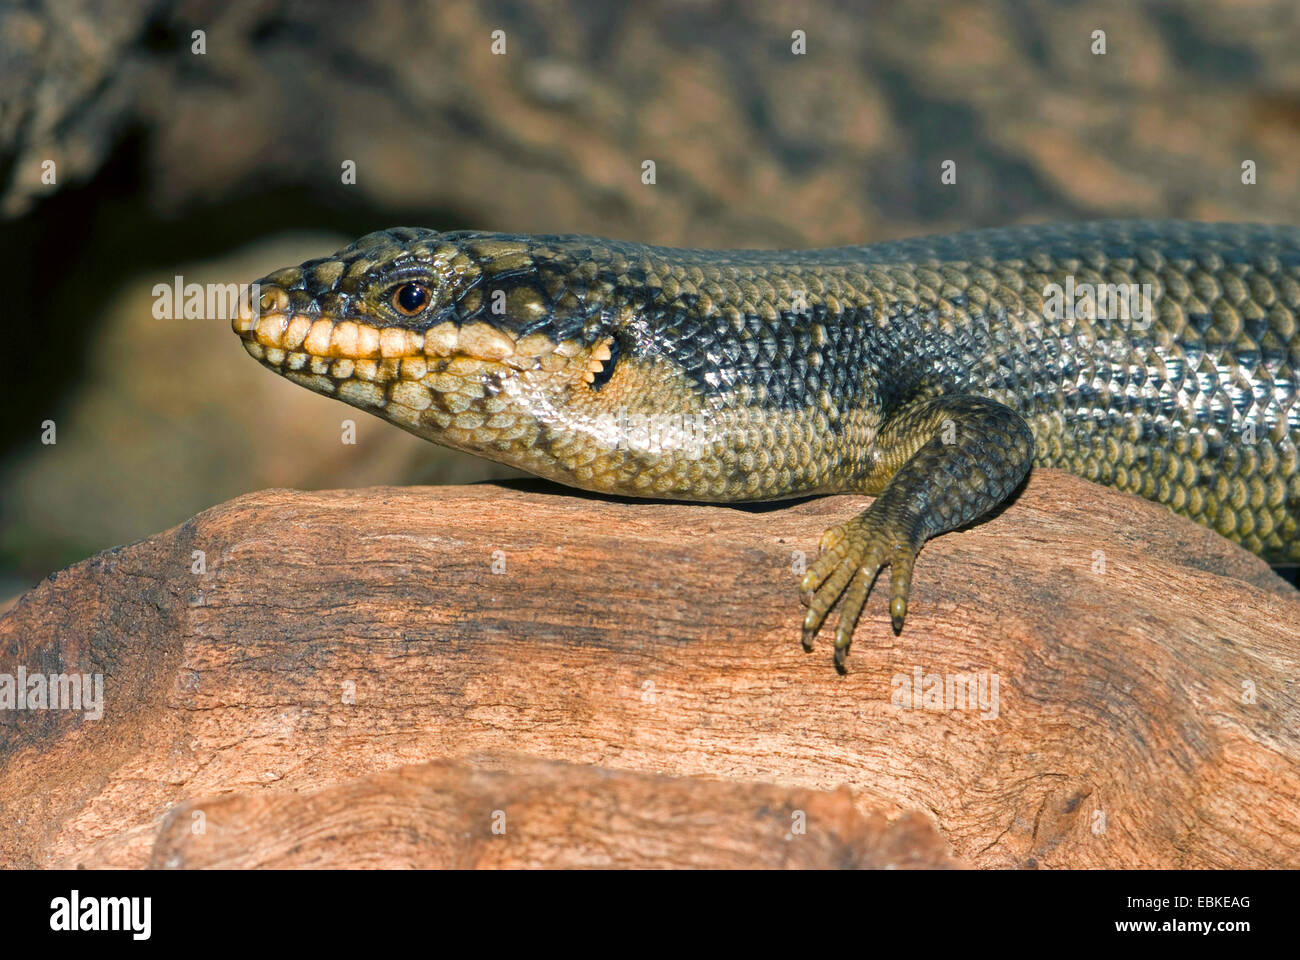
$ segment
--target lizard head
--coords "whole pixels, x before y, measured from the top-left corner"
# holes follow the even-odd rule
[[[425,229],[399,228],[369,234],[336,254],[272,272],[260,280],[257,309],[244,309],[232,323],[248,353],[268,368],[301,385],[366,410],[427,439],[578,486],[609,490],[613,484],[592,472],[615,468],[619,435],[610,417],[636,400],[642,386],[632,364],[619,364],[635,325],[599,288],[612,282],[593,265],[610,262],[610,250],[583,250],[604,241],[581,238],[518,237],[476,232],[440,233]]]

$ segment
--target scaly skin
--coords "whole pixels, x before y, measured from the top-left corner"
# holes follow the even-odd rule
[[[869,509],[824,536],[821,555],[803,579],[805,647],[843,595],[834,656],[841,670],[858,616],[878,569],[890,564],[892,625],[901,631],[915,556],[926,539],[976,519],[1009,497],[1033,464],[1055,467],[1161,502],[1275,563],[1300,561],[1300,399],[1300,230],[1286,227],[1168,222],[1103,222],[984,231],[860,247],[807,251],[680,251],[578,236],[522,236],[400,228],[371,234],[333,256],[278,271],[261,280],[260,318],[247,311],[233,324],[251,355],[296,383],[370,411],[422,437],[585,489],[617,494],[703,501],[749,501],[849,490],[877,495]],[[1115,306],[1065,315],[1047,294],[1065,284],[1148,284],[1153,311],[1135,320]]]

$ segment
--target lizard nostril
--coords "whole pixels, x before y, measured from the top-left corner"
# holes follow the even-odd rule
[[[288,306],[289,298],[287,291],[280,287],[274,286],[269,288],[263,288],[259,302],[259,309],[264,312],[276,312],[283,311]]]

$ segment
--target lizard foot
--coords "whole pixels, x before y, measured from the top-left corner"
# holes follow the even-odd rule
[[[802,641],[805,650],[811,652],[814,638],[837,600],[843,594],[844,598],[835,632],[834,657],[836,668],[843,673],[854,629],[876,576],[884,565],[891,566],[891,585],[890,615],[895,633],[902,631],[914,562],[921,545],[903,526],[890,518],[869,509],[856,518],[827,530],[822,539],[820,555],[803,577],[800,584],[802,600],[809,608],[803,622]]]

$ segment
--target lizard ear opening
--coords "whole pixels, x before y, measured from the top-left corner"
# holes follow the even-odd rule
[[[599,390],[608,382],[614,371],[620,352],[617,338],[611,337],[596,346],[591,353],[591,369],[586,379],[592,390]]]

